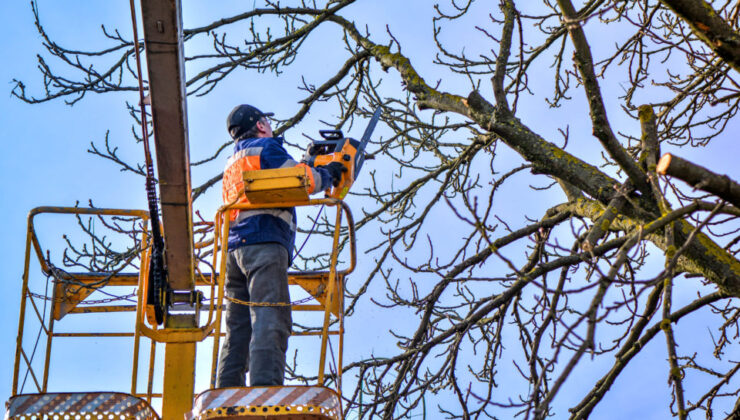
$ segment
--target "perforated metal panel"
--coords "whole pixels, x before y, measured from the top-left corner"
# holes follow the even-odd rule
[[[76,419],[155,420],[160,420],[158,416],[145,400],[123,393],[99,392],[83,393],[74,393],[20,394],[9,399],[6,420]]]
[[[340,420],[342,416],[340,401],[336,392],[326,387],[310,386],[283,386],[281,387],[257,387],[229,388],[210,390],[202,393],[196,397],[191,419],[195,420],[216,419],[250,419],[263,418],[298,419],[325,419]]]

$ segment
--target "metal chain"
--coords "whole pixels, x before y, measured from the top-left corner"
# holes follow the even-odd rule
[[[247,306],[270,307],[280,307],[303,304],[314,299],[314,297],[308,297],[292,302],[279,302],[275,303],[265,302],[258,302],[246,301],[226,296],[225,298],[230,301],[239,304]],[[120,300],[125,300],[138,296],[136,291],[131,294],[96,300],[87,300],[79,303],[82,305],[90,305],[108,303]],[[64,302],[68,299],[62,298],[54,298],[34,293],[29,291],[29,295],[36,298],[45,300],[58,302],[59,303]]]
[[[291,302],[279,302],[275,303],[265,302],[256,302],[240,300],[241,299],[226,296],[225,298],[229,301],[235,303],[246,306],[267,307],[282,307],[301,304],[313,300],[314,298],[313,296],[307,297],[303,299],[297,301]]]
[[[137,297],[137,291],[127,295],[121,296],[114,295],[108,292],[101,290],[109,281],[112,276],[119,272],[122,267],[112,273],[107,277],[94,283],[87,284],[78,280],[70,273],[55,266],[51,261],[47,259],[47,264],[50,268],[46,278],[53,277],[56,282],[77,286],[77,291],[84,288],[93,290],[111,297],[97,300],[82,301],[77,304],[82,305],[92,305],[104,303],[108,303],[121,300],[133,301],[130,298]],[[29,295],[37,298],[60,303],[68,301],[67,296],[59,298],[53,298],[33,293],[29,289]]]
[[[132,298],[137,296],[137,292],[135,290],[133,293],[126,295],[96,300],[87,300],[79,302],[80,307],[81,306],[99,304],[108,303],[121,300],[129,300]],[[59,303],[65,302],[68,300],[65,298],[54,298],[47,296],[38,294],[28,291],[29,295],[36,298],[41,299],[48,301],[53,301]]]
[[[314,297],[308,297],[292,302],[279,302],[275,303],[265,302],[258,302],[246,301],[226,296],[225,298],[230,301],[238,304],[248,306],[271,307],[280,307],[303,304],[314,299]],[[90,305],[108,303],[120,300],[126,300],[137,296],[137,292],[130,293],[132,294],[96,300],[87,300],[79,303],[82,305]],[[54,298],[34,293],[29,291],[29,295],[36,298],[60,303],[66,301],[66,298]]]

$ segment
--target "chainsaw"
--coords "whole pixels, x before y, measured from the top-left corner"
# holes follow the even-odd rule
[[[359,141],[345,136],[341,130],[320,130],[319,132],[323,140],[315,140],[307,149],[302,161],[309,166],[314,167],[326,165],[332,162],[339,162],[347,168],[339,182],[327,192],[327,197],[342,199],[346,196],[353,183],[357,178],[365,160],[365,148],[379,120],[381,113],[381,107],[378,107],[371,118],[363,135]]]

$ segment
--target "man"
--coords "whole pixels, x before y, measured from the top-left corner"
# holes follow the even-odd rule
[[[249,306],[230,300],[226,305],[226,335],[220,355],[216,387],[246,386],[246,372],[249,372],[250,386],[283,385],[287,345],[292,325],[287,273],[294,247],[296,227],[296,215],[293,207],[239,211],[233,218],[229,232],[225,287],[227,296],[246,302],[284,304],[269,306]],[[320,192],[339,182],[345,167],[336,161],[325,166],[312,168],[293,160],[282,146],[282,138],[274,138],[268,118],[274,113],[264,113],[251,105],[238,105],[227,117],[227,128],[235,143],[234,154],[228,160],[223,178],[223,202],[247,202],[246,197],[241,195],[243,171],[300,166],[306,166],[310,182],[309,193]]]

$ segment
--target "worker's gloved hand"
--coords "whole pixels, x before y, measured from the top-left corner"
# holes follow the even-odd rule
[[[330,162],[328,165],[321,166],[328,171],[332,179],[333,186],[338,186],[341,180],[342,174],[348,170],[344,165],[338,162]]]

